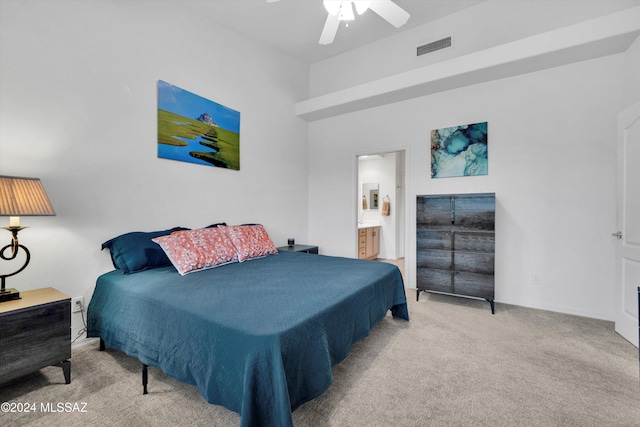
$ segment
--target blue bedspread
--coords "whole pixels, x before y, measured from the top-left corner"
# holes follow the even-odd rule
[[[88,337],[101,337],[108,346],[122,351],[148,365],[161,368],[167,375],[183,382],[195,385],[208,402],[221,405],[240,414],[242,426],[292,426],[291,413],[300,405],[320,395],[332,382],[332,366],[345,358],[353,344],[368,335],[373,326],[391,310],[393,316],[409,320],[402,277],[397,267],[386,263],[288,252],[180,276],[172,266],[125,275],[119,269],[99,276],[88,310]]]

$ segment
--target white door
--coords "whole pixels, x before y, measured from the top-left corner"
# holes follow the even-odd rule
[[[638,311],[638,287],[640,287],[640,102],[618,114],[618,121],[617,218],[618,229],[616,234],[619,240],[616,251],[616,309],[615,330],[635,346],[639,346]]]

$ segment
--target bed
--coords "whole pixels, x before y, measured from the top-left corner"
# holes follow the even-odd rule
[[[240,262],[235,262],[181,276],[173,265],[161,266],[130,274],[118,268],[99,277],[88,310],[88,337],[100,337],[106,345],[136,358],[146,365],[159,368],[170,377],[195,386],[209,403],[221,405],[240,414],[242,426],[292,426],[291,413],[302,404],[322,394],[332,382],[332,366],[345,358],[353,344],[368,335],[372,329],[390,311],[395,318],[409,320],[402,277],[397,267],[387,263],[290,252],[283,252]]]

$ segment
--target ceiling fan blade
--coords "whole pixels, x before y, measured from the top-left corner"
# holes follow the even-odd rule
[[[370,9],[393,25],[398,28],[405,24],[411,15],[391,0],[372,0],[369,6]]]
[[[266,0],[267,3],[270,3],[275,2],[280,0]]]
[[[319,43],[325,45],[333,43],[336,34],[339,26],[340,21],[337,16],[334,16],[328,13],[322,33],[320,37]]]

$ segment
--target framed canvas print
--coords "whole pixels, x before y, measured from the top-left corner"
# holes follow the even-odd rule
[[[435,178],[488,175],[488,122],[476,123],[440,129],[431,131],[431,177]]]
[[[163,81],[158,80],[158,157],[175,160],[236,170],[240,170],[240,113],[234,110],[204,98]]]

